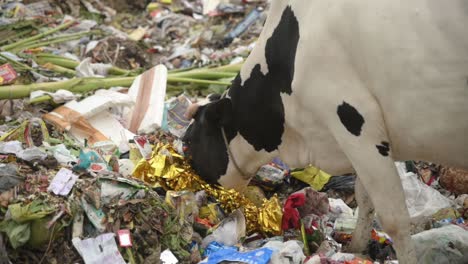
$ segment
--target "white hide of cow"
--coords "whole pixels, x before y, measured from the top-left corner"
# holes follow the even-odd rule
[[[285,115],[285,129],[279,149],[270,153],[256,150],[239,134],[229,144],[231,156],[226,174],[218,181],[225,186],[241,189],[248,184],[249,179],[243,179],[232,161],[234,157],[239,167],[251,176],[263,164],[278,156],[292,167],[302,167],[311,164],[335,175],[356,170],[359,180],[356,186],[356,197],[360,208],[358,223],[351,246],[352,251],[362,251],[366,246],[371,226],[370,222],[375,208],[384,229],[393,239],[399,262],[404,264],[417,262],[410,236],[410,222],[402,185],[394,164],[394,160],[425,160],[461,168],[468,168],[468,36],[466,28],[468,21],[468,0],[416,0],[410,1],[388,0],[357,1],[353,0],[332,1],[328,0],[273,0],[265,26],[252,52],[241,69],[242,82],[248,80],[254,66],[260,63],[263,74],[269,73],[264,50],[267,41],[278,24],[284,9],[289,5],[298,19],[300,35],[295,60],[295,68],[291,95],[281,94]],[[337,107],[345,101],[355,107],[365,119],[361,135],[357,137],[349,133],[337,116]],[[383,141],[389,142],[390,151],[388,156],[380,155],[375,145]]]

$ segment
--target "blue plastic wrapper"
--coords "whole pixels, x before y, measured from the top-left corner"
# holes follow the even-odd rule
[[[222,249],[232,249],[236,251],[238,250],[238,248],[234,246],[226,246],[222,244],[215,241],[209,243],[203,253],[203,257],[205,257],[209,256],[214,253]]]
[[[225,36],[224,41],[226,45],[230,44],[233,40],[233,39],[237,37],[247,30],[252,24],[254,24],[257,19],[259,19],[262,12],[260,9],[253,9],[236,27]]]
[[[240,262],[251,264],[267,264],[270,260],[274,250],[267,248],[262,248],[247,252],[239,252],[236,250],[228,248],[223,248],[212,254],[208,257],[207,264],[215,264],[219,263],[223,261]]]
[[[78,164],[73,167],[73,170],[76,171],[90,170],[94,171],[101,170],[112,170],[108,165],[106,161],[102,158],[100,154],[93,150],[87,149],[84,150],[82,149],[79,154],[78,160]]]

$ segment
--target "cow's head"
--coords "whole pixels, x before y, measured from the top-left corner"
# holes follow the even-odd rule
[[[229,188],[240,190],[246,186],[258,167],[263,160],[256,157],[262,153],[257,152],[239,135],[230,98],[221,98],[219,96],[210,96],[208,100],[190,106],[186,114],[186,118],[192,118],[192,121],[183,138],[184,144],[187,146],[186,153],[190,158],[192,167],[202,179],[212,184],[217,183]],[[224,139],[222,129],[225,133],[227,139]]]

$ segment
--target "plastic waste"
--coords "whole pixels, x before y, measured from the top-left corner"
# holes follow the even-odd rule
[[[439,228],[437,228],[422,232],[412,236],[414,242],[416,253],[419,263],[424,263],[431,264],[442,263],[459,264],[468,263],[468,231],[461,227],[456,225],[449,225]]]
[[[347,192],[354,192],[356,176],[348,175],[350,176],[334,176],[330,177],[329,181],[325,184],[321,191],[326,191],[331,190]]]
[[[71,92],[67,90],[64,90],[60,89],[55,92],[48,92],[39,90],[35,91],[32,91],[30,95],[30,99],[33,99],[40,96],[47,95],[51,96],[53,101],[56,103],[61,103],[68,102],[74,100],[76,100],[77,96]]]
[[[353,210],[341,199],[328,198],[329,202],[330,210],[328,215],[331,221],[332,221],[338,218],[352,218],[353,216]]]
[[[111,202],[112,199],[122,199],[127,200],[129,199],[139,191],[139,190],[135,188],[130,185],[123,183],[116,182],[110,181],[103,181],[101,184],[101,201],[103,204],[107,204]]]
[[[189,98],[185,95],[181,95],[166,102],[167,108],[167,127],[170,133],[178,137],[182,137],[190,123],[190,121],[184,115],[188,108],[191,103]]]
[[[329,174],[313,166],[309,166],[303,170],[295,171],[291,172],[291,176],[308,184],[315,190],[320,191],[330,179],[332,176]]]
[[[90,238],[83,240],[79,238],[73,238],[72,242],[74,246],[83,259],[86,264],[94,264],[98,263],[103,264],[126,264],[118,249],[115,241],[115,237],[114,233],[106,233],[99,236],[95,238]]]
[[[23,178],[19,175],[18,174],[18,168],[16,164],[10,163],[4,164],[6,163],[0,163],[0,193],[6,191],[22,182]]]
[[[175,264],[179,263],[178,259],[174,255],[169,249],[167,249],[163,251],[160,256],[161,263],[168,264]]]
[[[245,218],[241,210],[236,210],[230,215],[224,219],[219,223],[215,229],[212,234],[204,238],[202,242],[202,247],[206,247],[210,243],[214,241],[223,244],[227,246],[233,246],[238,243],[241,238],[245,236],[246,229],[246,225]]]
[[[226,35],[224,39],[224,43],[225,45],[229,45],[234,39],[235,38],[239,36],[249,28],[256,20],[260,18],[262,12],[260,8],[255,8],[231,31]]]
[[[295,240],[290,240],[285,242],[277,241],[270,241],[265,244],[262,248],[269,248],[274,250],[273,254],[269,263],[272,264],[299,264],[303,263],[306,257],[303,252],[302,247],[303,243]]]
[[[214,253],[209,256],[207,261],[205,262],[202,261],[201,263],[212,264],[216,264],[220,263],[224,261],[233,262],[240,262],[250,264],[268,264],[274,251],[268,248],[262,248],[246,252],[239,252],[236,250],[228,248],[224,248]]]
[[[77,158],[71,154],[71,153],[66,147],[64,144],[60,144],[49,148],[49,152],[50,150],[55,159],[61,164],[66,164],[77,161]]]
[[[205,249],[204,249],[202,257],[208,257],[212,254],[222,249],[226,248],[236,250],[238,250],[238,247],[232,246],[226,246],[222,244],[215,241],[209,243]]]
[[[87,58],[83,60],[82,60],[78,66],[75,69],[77,73],[77,77],[102,77],[107,76],[108,72],[112,67],[112,65],[110,64],[96,63],[91,63],[92,59],[93,58]]]
[[[194,219],[198,216],[198,208],[196,202],[194,193],[189,191],[167,191],[165,201],[176,209],[176,211],[179,216],[181,221],[187,221],[193,223]]]
[[[277,167],[272,164],[269,164],[262,166],[257,172],[253,180],[256,183],[262,187],[266,190],[272,190],[283,182],[285,178],[285,171],[280,168]]]
[[[123,175],[122,176],[126,177],[131,175],[133,170],[134,170],[135,164],[129,159],[121,159],[117,162],[119,163],[119,173]]]
[[[47,190],[52,192],[57,195],[67,196],[69,194],[75,183],[78,178],[79,177],[70,170],[62,167],[53,179],[49,186]]]
[[[121,141],[127,141],[134,136],[130,131],[126,130],[123,126],[108,110],[113,107],[131,107],[135,104],[129,96],[121,93],[109,90],[97,90],[95,94],[84,99],[79,102],[75,101],[71,101],[55,109],[51,112],[43,116],[44,120],[48,121],[62,130],[67,131],[83,145],[86,138],[91,145],[97,142],[112,140],[116,145],[120,145]]]
[[[5,154],[13,154],[17,155],[19,153],[23,150],[22,143],[19,141],[18,141],[14,140],[16,141],[0,142],[0,153]]]
[[[11,65],[12,64],[7,63],[0,66],[0,85],[3,85],[11,83],[16,79],[18,75],[17,73]]]
[[[421,182],[414,173],[406,173],[405,164],[401,162],[397,162],[396,164],[402,183],[405,193],[407,206],[411,217],[413,221],[417,221],[423,217],[427,217],[432,215],[441,209],[453,206],[451,200],[447,198],[434,189]]]
[[[26,149],[19,152],[17,156],[22,159],[27,161],[38,160],[42,160],[46,158],[47,157],[47,153],[39,148],[37,147],[32,147],[27,149]]]
[[[135,104],[135,106],[124,113],[128,125],[127,127],[131,132],[141,134],[150,133],[156,129],[162,127],[163,123],[164,107],[164,103],[166,91],[167,69],[164,65],[157,65],[141,75],[137,76],[127,93]]]

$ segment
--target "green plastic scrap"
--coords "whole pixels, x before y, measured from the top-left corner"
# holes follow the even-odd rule
[[[9,212],[10,210],[12,220],[18,223],[23,223],[31,220],[38,219],[42,218],[54,212],[55,210],[44,203],[40,200],[35,200],[29,204],[24,206],[20,203],[14,204],[9,206]]]
[[[16,222],[12,220],[6,220],[0,223],[0,232],[4,232],[8,236],[11,246],[15,249],[23,245],[29,240],[30,236],[30,223],[26,223],[22,224]]]
[[[19,247],[25,244],[30,239],[31,233],[30,227],[31,225],[31,220],[41,219],[55,211],[52,208],[48,206],[40,200],[36,200],[27,205],[22,205],[21,203],[13,204],[8,207],[10,212],[11,218],[0,223],[0,232],[6,233],[13,248]]]

